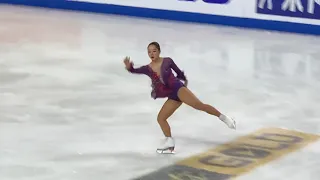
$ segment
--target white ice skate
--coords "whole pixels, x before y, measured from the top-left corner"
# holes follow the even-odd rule
[[[176,153],[174,151],[175,146],[174,139],[171,137],[166,137],[166,138],[162,144],[161,143],[160,147],[157,148],[157,153],[162,154],[172,154]]]
[[[219,118],[219,119],[225,123],[228,127],[232,129],[236,129],[236,123],[234,119],[229,117],[222,114],[221,114]]]

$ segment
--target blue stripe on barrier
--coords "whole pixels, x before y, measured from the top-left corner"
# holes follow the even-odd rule
[[[186,22],[190,22],[211,24],[224,25],[238,27],[258,29],[267,30],[272,30],[284,32],[298,33],[305,34],[316,35],[320,35],[320,25],[313,25],[297,23],[255,19],[223,16],[203,14],[199,13],[193,13],[177,11],[162,10],[145,8],[134,7],[114,5],[108,4],[100,4],[84,2],[80,2],[60,0],[0,0],[0,3],[18,5],[25,5],[30,6],[50,8],[68,10],[75,10],[80,11],[100,13],[122,15],[147,18],[153,18]]]

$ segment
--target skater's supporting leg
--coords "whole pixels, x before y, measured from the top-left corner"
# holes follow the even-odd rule
[[[161,109],[158,115],[157,120],[163,132],[166,137],[171,137],[171,130],[169,125],[167,121],[167,120],[176,110],[177,109],[181,106],[182,102],[175,101],[170,99],[168,99],[164,104]]]
[[[208,104],[205,104],[200,101],[188,88],[184,87],[183,87],[179,89],[178,94],[179,99],[186,104],[198,110],[200,110],[208,113],[209,114],[219,117],[221,114],[217,109]]]

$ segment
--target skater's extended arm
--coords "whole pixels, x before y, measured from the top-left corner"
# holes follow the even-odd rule
[[[180,69],[175,63],[172,59],[170,59],[171,63],[171,67],[177,74],[177,78],[178,78],[182,80],[187,81],[187,79],[183,71],[181,70]]]
[[[145,66],[142,66],[138,68],[134,68],[133,66],[134,66],[133,62],[130,61],[130,57],[125,57],[124,62],[126,68],[129,72],[137,74],[147,74],[148,70]]]
[[[148,71],[146,67],[144,66],[143,66],[136,68],[133,67],[133,63],[131,62],[128,69],[127,70],[132,73],[137,74],[147,74]]]

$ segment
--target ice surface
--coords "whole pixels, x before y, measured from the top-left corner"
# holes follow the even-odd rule
[[[137,19],[122,17],[6,6],[0,6],[0,180],[104,180],[108,179],[121,180],[129,179],[152,171],[186,157],[206,150],[219,144],[263,127],[283,127],[318,134],[320,130],[320,59],[320,41],[319,37],[291,35],[222,27]],[[165,157],[154,154],[162,135],[156,121],[156,116],[164,100],[153,101],[150,96],[150,82],[147,77],[132,75],[125,71],[122,61],[123,56],[130,56],[137,66],[148,63],[146,47],[150,41],[159,41],[162,46],[162,55],[172,57],[181,68],[185,70],[189,81],[189,86],[200,99],[215,106],[223,112],[238,119],[238,131],[231,131],[216,118],[184,106],[175,113],[170,121],[177,144],[178,155]],[[315,180],[320,174],[319,143],[315,143],[299,152],[291,154],[238,178],[247,180],[288,179],[305,180]]]

